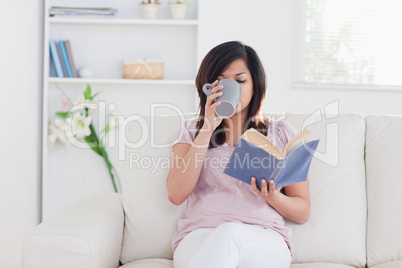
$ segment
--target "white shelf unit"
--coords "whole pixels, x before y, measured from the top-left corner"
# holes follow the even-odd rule
[[[159,80],[155,79],[112,79],[90,78],[61,78],[51,77],[47,79],[49,84],[106,84],[119,85],[117,84],[124,85],[179,85],[194,86],[194,80],[184,80],[162,79]]]
[[[81,1],[77,0],[45,0],[44,41],[43,113],[42,160],[42,220],[94,192],[113,191],[106,169],[102,171],[104,163],[93,152],[75,148],[67,149],[64,154],[59,154],[57,146],[50,150],[47,146],[48,121],[58,109],[58,105],[64,97],[58,90],[62,89],[73,101],[85,88],[86,84],[90,84],[94,92],[101,91],[100,98],[107,102],[114,103],[117,108],[116,113],[128,116],[134,114],[149,114],[148,106],[152,103],[169,103],[175,105],[186,113],[195,111],[198,105],[194,81],[199,61],[198,57],[198,0],[190,0],[187,20],[171,20],[167,2],[162,2],[157,19],[153,20],[143,19],[139,2],[96,0]],[[77,70],[86,65],[95,71],[94,78],[69,78],[49,77],[49,65],[50,61],[49,46],[49,39],[60,40],[70,40],[72,52]],[[164,79],[159,80],[139,79],[122,79],[122,59],[136,59],[134,58],[162,59],[164,63]],[[48,11],[51,6],[104,7],[118,8],[116,17],[48,17]],[[165,114],[170,111],[161,109]]]
[[[166,19],[162,20],[162,19],[147,20],[143,19],[130,19],[108,18],[74,18],[52,17],[48,19],[50,24],[95,24],[118,25],[150,25],[169,26],[173,25],[174,26],[198,26],[198,20],[174,20],[170,19],[170,20]]]

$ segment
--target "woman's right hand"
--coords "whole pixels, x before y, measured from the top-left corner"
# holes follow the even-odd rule
[[[219,97],[223,94],[220,90],[223,89],[223,86],[216,86],[217,85],[219,81],[217,80],[211,84],[215,86],[210,92],[212,93],[212,94],[208,96],[206,102],[205,107],[205,111],[203,129],[209,130],[212,132],[219,126],[223,119],[222,117],[218,116],[215,112],[216,107],[217,107],[222,103],[218,102],[214,102],[215,99]]]

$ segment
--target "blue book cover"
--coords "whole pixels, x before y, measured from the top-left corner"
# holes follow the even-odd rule
[[[68,77],[73,77],[69,61],[67,53],[64,42],[65,41],[61,40],[59,42],[62,52],[64,61],[67,69]]]
[[[57,74],[53,60],[51,55],[50,54],[49,61],[49,77],[57,77]]]
[[[58,54],[62,68],[64,77],[68,77],[68,75],[66,65],[64,61],[64,58],[62,52],[61,47],[59,43],[56,43],[56,47],[57,47]]]
[[[53,61],[56,70],[57,76],[58,77],[64,77],[63,74],[62,68],[58,54],[55,40],[50,40],[49,43],[51,57]]]
[[[64,43],[66,50],[69,61],[69,62],[73,77],[79,77],[75,66],[74,59],[73,60],[71,45],[69,40],[64,40]]]
[[[251,185],[251,177],[255,177],[258,188],[261,189],[261,180],[264,179],[268,182],[271,178],[274,180],[276,189],[277,188],[307,180],[309,168],[316,149],[320,140],[313,140],[302,144],[301,138],[303,134],[308,134],[310,131],[300,132],[291,139],[286,146],[283,153],[265,136],[253,129],[249,129],[238,141],[228,162],[224,170],[224,173]]]

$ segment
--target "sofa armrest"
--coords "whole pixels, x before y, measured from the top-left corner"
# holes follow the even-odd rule
[[[124,213],[122,205],[122,198],[121,194],[113,193],[98,193],[90,196],[65,209],[44,221],[33,229],[25,238],[22,245],[22,261],[21,263],[23,268],[37,267],[45,268],[49,267],[68,268],[74,267],[75,268],[88,267],[107,268],[118,267],[121,249],[124,224]]]

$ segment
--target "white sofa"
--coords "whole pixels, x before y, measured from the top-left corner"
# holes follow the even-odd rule
[[[372,115],[365,117],[357,114],[314,115],[285,113],[268,115],[275,120],[287,120],[300,131],[303,126],[311,130],[312,137],[321,139],[309,171],[311,202],[311,217],[305,224],[300,225],[287,221],[292,230],[295,253],[292,268],[321,267],[336,268],[357,267],[390,268],[402,267],[402,156],[402,120],[402,116]],[[141,127],[150,126],[149,137],[144,145],[128,149],[126,155],[123,194],[107,193],[95,194],[64,210],[35,227],[25,239],[22,248],[22,268],[66,267],[71,268],[91,267],[158,268],[172,267],[171,239],[176,229],[177,220],[181,207],[173,205],[168,201],[166,189],[167,164],[170,158],[170,147],[158,148],[174,139],[182,120],[181,116],[157,116],[152,118],[144,117],[144,121],[132,122],[126,131],[132,146],[141,139]],[[155,165],[147,164],[153,159],[160,159],[159,168],[154,170]]]

